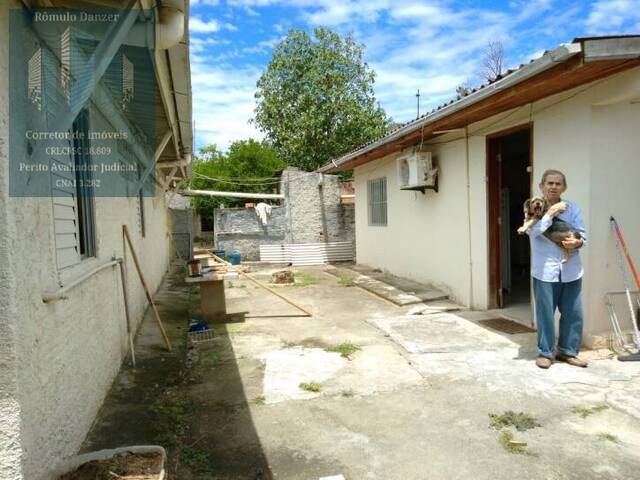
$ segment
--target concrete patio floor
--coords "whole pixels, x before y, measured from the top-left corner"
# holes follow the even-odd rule
[[[198,290],[181,282],[181,271],[173,271],[156,297],[176,349],[167,354],[151,317],[146,318],[137,338],[138,367],[123,367],[82,450],[136,444],[162,444],[169,450],[168,473],[172,479],[379,479],[392,480],[433,479],[635,479],[640,471],[640,362],[619,363],[605,351],[589,351],[581,355],[592,362],[587,370],[556,363],[546,372],[535,367],[535,333],[509,335],[482,327],[478,320],[492,317],[484,312],[462,311],[419,316],[407,314],[415,305],[400,307],[357,287],[345,287],[320,267],[303,268],[309,285],[281,287],[277,290],[314,313],[312,318],[299,317],[291,306],[243,279],[227,284],[227,305],[231,322],[215,326],[216,340],[188,351],[185,346],[187,319],[197,315]],[[490,427],[490,414],[501,414],[509,410],[531,414],[542,426],[521,432],[511,429],[515,441],[525,442],[524,455],[507,451],[500,442],[501,432]],[[348,342],[361,347],[349,359],[327,349]],[[273,269],[251,273],[267,282]],[[301,383],[319,384],[317,393],[300,388]]]

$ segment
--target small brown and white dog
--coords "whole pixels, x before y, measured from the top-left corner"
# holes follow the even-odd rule
[[[562,249],[562,263],[565,263],[569,257],[569,250],[561,243],[569,238],[582,239],[581,233],[577,231],[567,222],[560,219],[557,216],[553,218],[552,224],[544,233],[545,237],[552,241]],[[533,197],[525,201],[524,206],[524,224],[516,231],[521,235],[525,234],[534,224],[542,218],[549,207],[548,203],[544,197]]]

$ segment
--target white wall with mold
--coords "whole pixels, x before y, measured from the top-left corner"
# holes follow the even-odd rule
[[[9,121],[8,114],[9,103],[8,72],[9,44],[8,39],[8,19],[7,8],[14,5],[12,1],[7,4],[0,7],[0,427],[0,478],[23,480],[22,474],[21,419],[18,378],[19,361],[16,342],[20,334],[19,316],[15,294],[18,288],[18,280],[14,268],[15,260],[10,239],[17,235],[18,225],[10,220],[11,214],[9,206],[6,200],[9,191],[8,144]]]
[[[127,338],[123,299],[119,273],[116,267],[102,270],[68,292],[68,299],[45,304],[42,297],[113,257],[125,257],[127,265],[128,296],[134,327],[141,321],[147,303],[130,254],[123,252],[122,226],[127,224],[149,285],[155,292],[168,268],[170,241],[168,235],[168,218],[163,195],[145,199],[146,236],[141,235],[138,198],[95,198],[95,210],[97,255],[69,268],[58,271],[56,263],[51,198],[20,198],[8,196],[9,133],[8,126],[9,3],[0,5],[0,222],[3,226],[0,232],[0,366],[0,478],[42,480],[60,458],[75,453],[86,435],[127,352]]]
[[[395,274],[436,285],[449,293],[454,300],[483,310],[488,306],[488,245],[486,167],[486,135],[531,122],[533,127],[532,154],[533,173],[532,192],[537,193],[539,180],[544,170],[554,168],[564,171],[568,179],[568,189],[564,197],[575,201],[582,209],[590,244],[581,252],[585,269],[583,286],[585,313],[585,344],[592,344],[598,336],[609,329],[603,301],[604,292],[621,287],[612,270],[615,265],[608,222],[609,215],[614,212],[623,222],[632,252],[640,252],[640,218],[636,211],[640,201],[640,189],[634,186],[640,169],[640,67],[618,74],[495,116],[468,126],[469,194],[467,198],[466,141],[463,132],[450,133],[426,143],[424,148],[432,152],[440,169],[440,191],[425,194],[402,191],[398,189],[396,159],[402,154],[398,152],[356,168],[356,248],[357,262],[384,269]],[[368,225],[367,180],[387,176],[388,208],[388,223],[386,227]]]

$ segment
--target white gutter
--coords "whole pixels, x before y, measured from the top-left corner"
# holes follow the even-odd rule
[[[171,68],[168,50],[179,45],[186,36],[186,0],[163,0],[157,8],[155,31],[155,53],[157,82],[161,95],[166,117],[173,135],[173,146],[176,158],[188,164],[190,160],[181,156],[179,145],[181,138],[179,124],[180,120],[176,105],[170,72]]]
[[[285,198],[284,194],[273,194],[251,193],[231,192],[200,190],[192,190],[188,189],[186,190],[178,191],[179,194],[186,196],[200,196],[225,197],[255,199],[264,199],[279,200]]]
[[[163,0],[162,5],[158,7],[158,17],[155,28],[155,32],[156,42],[155,47],[159,50],[166,50],[178,44],[184,36],[185,26],[185,4],[184,0]]]
[[[448,106],[400,128],[387,136],[344,156],[321,167],[317,171],[321,173],[325,173],[362,155],[404,136],[440,119],[448,116],[525,80],[549,69],[581,52],[581,43],[572,43],[563,45],[524,66],[511,74],[461,99]]]

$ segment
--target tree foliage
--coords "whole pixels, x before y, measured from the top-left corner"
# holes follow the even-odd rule
[[[251,139],[232,142],[227,154],[218,150],[214,143],[201,148],[193,163],[193,178],[190,183],[190,189],[242,192],[249,193],[272,193],[278,186],[278,181],[273,179],[286,166],[284,162],[278,155],[274,147],[268,143]],[[192,206],[202,215],[212,216],[213,209],[222,205],[229,206],[241,206],[248,200],[229,197],[192,197]]]
[[[385,132],[388,120],[384,110],[377,106],[373,90],[375,74],[363,60],[364,46],[356,43],[351,35],[342,38],[328,29],[316,28],[313,38],[303,31],[291,30],[283,41],[275,48],[270,62],[257,83],[255,118],[254,122],[267,136],[287,163],[311,171],[332,159],[376,138]]]

